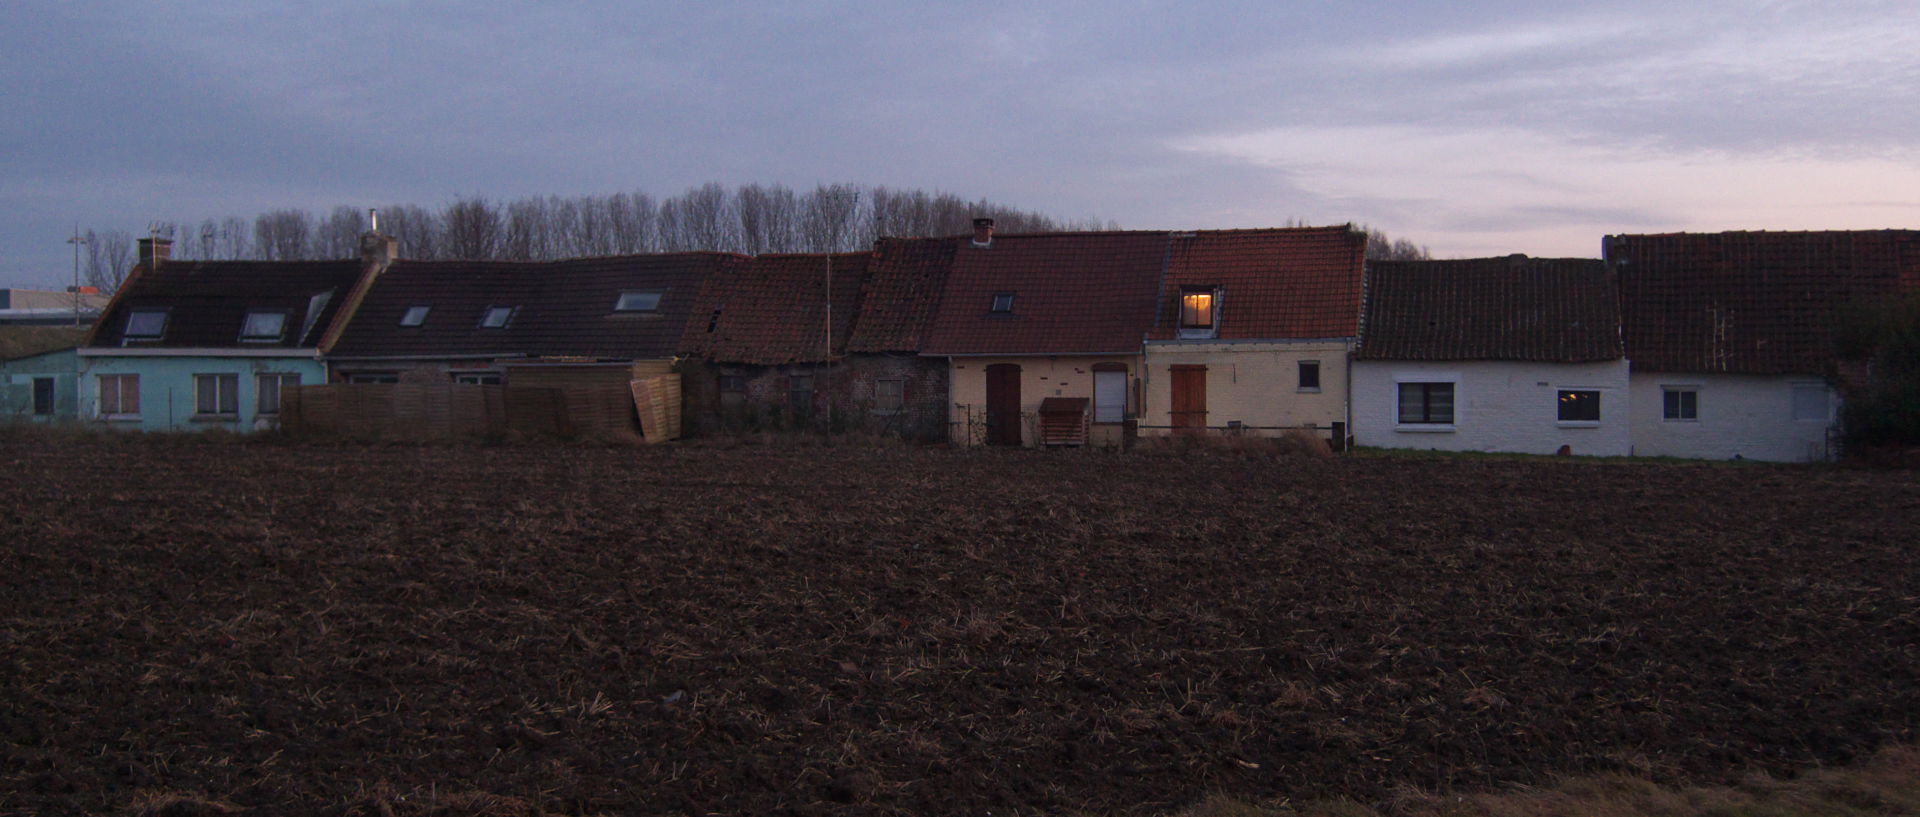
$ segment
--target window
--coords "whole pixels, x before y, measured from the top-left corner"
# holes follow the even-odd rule
[[[194,376],[195,388],[195,417],[233,417],[238,415],[238,374],[198,374]]]
[[[34,378],[32,381],[33,415],[45,416],[53,414],[55,409],[55,380],[51,378]]]
[[[878,412],[890,414],[900,412],[904,407],[904,379],[880,379],[875,382],[875,408]]]
[[[99,395],[98,412],[101,417],[111,419],[138,419],[140,412],[139,379],[137,374],[121,374],[98,376]]]
[[[614,309],[620,312],[656,312],[663,293],[659,291],[627,291],[620,294],[617,299]]]
[[[364,372],[348,374],[347,382],[351,384],[397,384],[400,380],[397,372]]]
[[[132,340],[150,340],[162,338],[168,315],[167,310],[147,310],[143,309],[130,311],[123,337]]]
[[[1180,314],[1180,333],[1182,338],[1206,338],[1215,336],[1217,327],[1216,310],[1219,298],[1215,289],[1184,289],[1181,295]]]
[[[1663,387],[1663,419],[1673,421],[1697,421],[1697,389],[1689,387]]]
[[[1792,388],[1792,414],[1795,421],[1827,422],[1830,418],[1830,398],[1828,388],[1823,384],[1795,384]]]
[[[279,341],[283,335],[288,314],[283,312],[249,311],[245,318],[240,337],[241,341]]]
[[[454,374],[453,379],[456,384],[471,385],[501,385],[503,381],[501,374],[496,372],[466,372]]]
[[[723,374],[718,376],[718,388],[721,393],[744,393],[746,389],[745,377],[741,375]]]
[[[262,373],[257,377],[257,413],[261,415],[277,415],[281,413],[282,397],[282,388],[300,385],[301,376],[296,373]]]
[[[421,305],[409,306],[401,318],[399,325],[403,327],[418,327],[423,325],[430,310],[430,306]]]
[[[990,311],[994,314],[1012,314],[1015,293],[1007,292],[993,294]]]
[[[484,313],[480,326],[484,328],[498,329],[507,327],[517,308],[513,307],[489,307]]]
[[[1407,382],[1398,384],[1398,422],[1405,424],[1450,424],[1454,422],[1454,382]]]
[[[1600,392],[1596,390],[1559,390],[1558,395],[1558,420],[1562,422],[1598,422],[1600,418]]]
[[[1302,391],[1319,391],[1321,387],[1320,378],[1320,361],[1310,361],[1300,361],[1298,365],[1298,389]]]
[[[796,417],[804,418],[810,416],[813,408],[813,376],[804,374],[789,375],[790,405],[791,410]]]
[[[1094,381],[1094,412],[1093,423],[1119,423],[1125,419],[1127,400],[1127,373],[1124,367],[1105,368],[1097,364],[1093,373]]]

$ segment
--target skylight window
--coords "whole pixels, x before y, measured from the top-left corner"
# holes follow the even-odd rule
[[[278,341],[284,333],[287,317],[286,312],[250,311],[246,316],[241,333],[241,340],[246,341]]]
[[[656,312],[663,295],[661,291],[627,291],[620,294],[616,302],[615,311],[624,312]]]
[[[133,310],[129,314],[124,335],[126,339],[159,339],[163,334],[168,314],[166,310]]]
[[[422,326],[430,310],[429,306],[418,305],[408,307],[401,319],[399,325],[403,327],[417,327]]]
[[[484,314],[481,324],[482,328],[500,329],[506,327],[516,311],[516,307],[489,307]]]
[[[1012,314],[1015,293],[1007,292],[993,294],[990,311],[995,314]]]

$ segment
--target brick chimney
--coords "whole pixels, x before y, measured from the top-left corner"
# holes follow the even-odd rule
[[[364,265],[383,270],[397,258],[397,238],[371,231],[361,235],[359,241],[359,254]]]
[[[994,227],[994,218],[974,218],[973,222],[974,234],[972,241],[973,247],[985,248],[991,246]]]
[[[163,263],[169,260],[171,255],[172,240],[154,237],[138,239],[138,263],[143,269],[153,270],[156,264]]]

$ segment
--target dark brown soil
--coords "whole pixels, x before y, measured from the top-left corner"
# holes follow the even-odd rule
[[[1217,791],[1255,799],[1342,794],[1378,800],[1400,786],[1464,790],[1607,769],[1697,781],[1846,761],[1880,744],[1920,740],[1920,485],[1911,471],[1458,460],[1331,460],[811,448],[371,448],[110,441],[0,445],[0,812],[439,814],[628,813],[978,814],[1167,811]]]

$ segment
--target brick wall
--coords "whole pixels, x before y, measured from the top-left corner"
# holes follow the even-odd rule
[[[683,361],[679,366],[685,398],[684,427],[688,436],[735,432],[832,430],[894,434],[916,440],[939,440],[945,437],[947,382],[945,359],[900,355],[852,355],[831,365],[809,364],[762,366]],[[882,381],[898,381],[903,404],[896,411],[882,408]],[[812,389],[795,394],[796,381],[810,381]],[[731,379],[738,390],[722,391],[722,378]],[[811,397],[798,406],[795,400]]]

